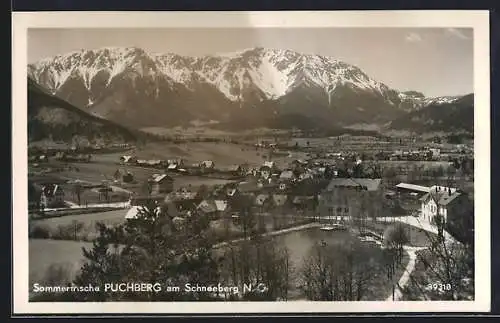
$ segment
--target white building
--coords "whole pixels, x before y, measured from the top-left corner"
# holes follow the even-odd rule
[[[320,217],[325,218],[342,220],[343,219],[351,219],[361,214],[361,212],[366,213],[362,208],[364,203],[370,203],[373,210],[380,209],[380,205],[382,200],[382,189],[380,191],[381,179],[355,178],[333,178],[326,189],[322,191],[318,198],[319,199],[318,210]],[[378,206],[374,204],[379,204]],[[375,214],[370,215],[375,216]]]
[[[47,208],[58,207],[64,206],[64,200],[65,194],[63,189],[60,185],[54,184],[50,184],[43,187],[40,199],[40,204],[43,208]]]
[[[441,150],[438,148],[431,148],[428,150],[432,153],[432,157],[435,158],[439,158],[440,156]]]
[[[420,199],[421,203],[421,219],[436,224],[436,216],[442,216],[444,223],[448,223],[450,220],[469,210],[469,202],[467,196],[459,191],[455,188],[434,185],[430,188],[429,193],[426,194]]]

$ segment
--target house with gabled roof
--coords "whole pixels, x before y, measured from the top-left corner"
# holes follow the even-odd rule
[[[238,183],[238,184],[236,188],[239,194],[245,194],[243,195],[253,194],[260,191],[261,189],[256,181],[245,181]]]
[[[173,188],[174,182],[173,178],[166,174],[154,174],[148,181],[151,186],[151,194],[155,195],[160,194],[167,194],[173,191]]]
[[[215,164],[214,161],[210,160],[204,160],[206,161],[202,161],[199,165],[200,168],[205,169],[213,169],[215,168]]]
[[[295,175],[293,171],[291,170],[285,170],[280,174],[279,179],[281,181],[293,181],[295,179]]]
[[[202,213],[210,216],[211,217],[220,217],[224,215],[225,213],[229,211],[229,204],[227,200],[215,199],[208,199],[204,200],[198,205],[197,210]]]
[[[228,200],[219,199],[215,199],[214,202],[216,207],[216,211],[219,212],[224,212],[228,211],[229,205],[227,201]]]
[[[228,174],[232,176],[243,176],[246,172],[246,170],[240,165],[229,165],[231,166],[223,167],[219,168],[219,171],[222,173]]]
[[[271,174],[271,170],[267,167],[261,167],[260,172],[260,174],[261,178],[265,179],[269,179],[270,178],[272,173]]]
[[[177,170],[179,166],[179,165],[175,163],[170,163],[172,164],[168,164],[167,169],[167,170],[172,172],[177,171]]]
[[[145,205],[137,205],[135,206],[131,206],[127,211],[125,215],[125,219],[133,220],[139,218],[141,214],[145,214],[142,212],[149,212],[149,206]],[[161,213],[161,206],[157,206],[153,208],[156,215],[162,214]]]
[[[204,214],[208,214],[211,215],[216,213],[217,209],[217,207],[214,201],[215,200],[211,200],[207,199],[209,200],[204,200],[197,206],[197,210],[203,212]]]
[[[424,195],[420,198],[421,204],[421,215],[420,213],[421,220],[431,222],[429,223],[437,224],[438,216],[442,217],[443,224],[446,224],[455,220],[459,220],[460,217],[470,212],[472,208],[472,204],[466,194],[455,188],[435,185],[430,188],[429,192]]]
[[[313,179],[314,178],[314,174],[313,173],[310,169],[306,169],[306,171],[304,173],[300,174],[299,179],[301,181],[309,179]]]
[[[313,210],[315,207],[316,196],[294,196],[292,200],[292,205],[293,203],[294,207],[300,210]]]
[[[136,156],[126,155],[120,157],[120,162],[123,164],[135,164],[137,162],[137,158]]]
[[[381,208],[383,197],[383,192],[381,189],[381,179],[357,178],[334,178],[329,183],[326,189],[322,190],[318,197],[318,210],[321,217],[330,218],[334,218],[340,220],[352,220],[354,217],[359,218],[360,216],[375,217],[380,215],[378,213]]]
[[[404,196],[408,195],[411,196],[415,196],[416,198],[420,198],[426,194],[430,192],[430,187],[401,182],[403,183],[400,183],[395,186],[396,190],[400,195]]]
[[[43,186],[40,197],[40,206],[43,208],[54,208],[61,207],[65,205],[64,201],[65,193],[61,185],[55,184],[48,184]]]
[[[196,209],[198,205],[203,199],[199,198],[196,192],[172,192],[166,196],[164,200],[164,204],[169,205],[174,205],[178,213],[178,214],[182,215],[187,213]]]
[[[275,162],[273,161],[265,161],[259,169],[260,177],[266,179],[270,178],[272,175],[278,171],[278,169]]]
[[[262,167],[266,167],[273,170],[276,169],[276,163],[273,161],[265,161],[262,165]]]

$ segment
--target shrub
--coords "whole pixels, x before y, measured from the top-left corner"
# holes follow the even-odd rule
[[[29,238],[40,239],[49,239],[51,236],[50,229],[46,226],[39,225],[35,225],[30,231],[29,234]]]
[[[394,247],[397,248],[403,248],[401,247],[409,242],[408,232],[405,229],[401,224],[396,224],[387,228],[384,233],[383,237],[384,243],[388,246]]]
[[[82,231],[86,228],[84,223],[80,221],[74,221],[70,224],[64,225],[58,225],[52,234],[52,239],[63,240],[85,240],[85,234],[82,235]]]
[[[72,266],[67,263],[62,264],[51,264],[47,269],[45,273],[43,278],[43,282],[50,286],[65,285],[71,282],[71,278]]]

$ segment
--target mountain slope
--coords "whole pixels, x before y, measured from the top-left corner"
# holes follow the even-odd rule
[[[131,142],[136,140],[140,135],[137,131],[133,131],[115,123],[95,116],[90,115],[80,109],[61,99],[52,95],[28,77],[28,134],[29,142],[37,141],[47,139],[69,142],[76,137],[93,141]]]
[[[433,103],[417,111],[412,112],[391,122],[389,129],[400,130],[413,129],[411,130],[418,133],[433,132],[463,132],[474,133],[474,94],[469,94],[458,99],[450,103]]]
[[[372,123],[383,124],[435,102],[451,102],[457,98],[425,98],[422,94],[413,91],[399,92],[371,78],[357,67],[325,56],[302,54],[288,50],[253,48],[234,53],[195,58],[173,54],[152,54],[138,48],[103,48],[94,50],[84,50],[61,55],[29,65],[28,73],[37,82],[65,100],[95,114],[131,127],[168,126],[184,124],[197,120],[208,121],[214,120],[229,125],[245,117],[249,121],[247,125],[263,126],[270,122],[294,119],[301,116],[308,120],[318,120],[327,125],[339,127],[359,123]]]

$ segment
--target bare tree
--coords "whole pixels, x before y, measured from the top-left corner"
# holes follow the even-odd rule
[[[403,226],[400,222],[399,224],[395,224],[389,227],[385,230],[383,240],[387,248],[396,252],[395,255],[396,256],[394,260],[401,264],[403,255],[404,250],[403,247],[410,242],[407,230]]]
[[[73,187],[73,191],[77,198],[77,201],[78,205],[81,205],[81,201],[82,185],[79,183],[75,183]]]
[[[245,283],[255,287],[262,283],[266,290],[254,290],[242,296],[244,300],[287,300],[290,286],[293,268],[289,253],[287,249],[279,246],[277,242],[271,238],[266,238],[257,236],[250,241],[245,240],[226,249],[222,261],[221,267],[222,276],[236,286],[241,286]]]
[[[307,299],[317,301],[359,301],[365,296],[370,279],[373,273],[374,267],[359,251],[359,244],[353,240],[348,243],[343,245],[337,245],[317,244],[312,248],[308,257],[305,261],[300,274],[300,282],[301,288]]]
[[[417,262],[417,269],[413,272],[409,286],[404,291],[406,299],[420,299],[424,298],[434,300],[469,300],[473,298],[474,292],[474,248],[472,244],[459,242],[450,236],[446,230],[446,224],[443,217],[439,212],[438,207],[438,213],[435,217],[435,224],[437,227],[438,234],[436,235],[426,232],[427,237],[430,242],[430,247],[418,253]],[[459,230],[469,230],[465,226]]]

